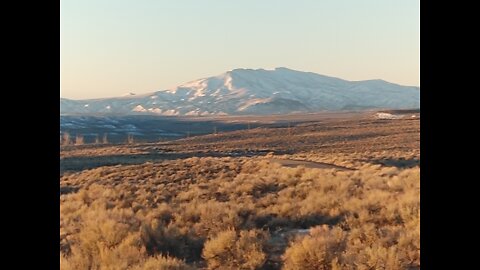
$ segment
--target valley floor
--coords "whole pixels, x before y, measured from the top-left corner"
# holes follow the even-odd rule
[[[416,118],[394,119],[377,119],[368,115],[357,117],[340,117],[308,122],[289,127],[257,128],[187,138],[164,142],[117,145],[94,145],[62,146],[60,156],[60,182],[61,220],[60,241],[62,269],[342,269],[420,269],[420,220],[420,153],[419,146],[420,120]]]

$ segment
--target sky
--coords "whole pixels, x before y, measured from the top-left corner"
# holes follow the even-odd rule
[[[198,79],[217,75],[236,68],[271,69],[282,67],[352,80],[382,79],[390,82],[412,86],[420,86],[420,15],[419,0],[222,0],[61,0],[60,51],[60,97],[75,99],[97,98],[118,96],[131,92],[139,94],[172,88],[180,84]]]

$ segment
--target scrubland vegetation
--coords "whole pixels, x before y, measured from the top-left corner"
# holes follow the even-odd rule
[[[205,261],[209,268],[226,267],[245,269],[259,269],[267,264],[269,256],[274,260],[274,240],[291,231],[312,228],[308,235],[292,238],[283,256],[285,269],[381,269],[405,269],[419,265],[419,169],[382,168],[378,165],[368,166],[353,172],[337,172],[330,170],[295,168],[284,168],[266,161],[224,158],[192,158],[185,160],[155,164],[100,168],[66,176],[61,179],[61,244],[63,269],[125,269],[146,264],[165,265],[166,269],[183,269],[186,265],[199,266]]]
[[[283,167],[263,156],[245,157],[191,157],[129,165],[108,166],[65,173],[60,178],[60,231],[61,269],[310,269],[420,269],[420,263],[420,184],[418,164],[378,163],[387,160],[393,161],[418,159],[418,122],[402,122],[409,127],[389,138],[367,138],[382,143],[368,145],[361,136],[356,140],[349,140],[338,152],[324,151],[319,147],[274,157],[326,162],[352,168],[348,171],[299,167],[293,168]],[[76,155],[92,154],[93,149],[71,146]],[[126,147],[125,154],[133,156],[151,146],[138,146],[137,151]],[[198,147],[211,147],[208,135],[204,144],[198,143]],[[226,140],[224,147],[235,144]],[[194,137],[185,142],[201,140]],[[348,147],[354,147],[358,151],[350,151]],[[182,143],[171,146],[180,148]]]

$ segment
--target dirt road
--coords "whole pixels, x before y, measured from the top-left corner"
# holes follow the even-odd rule
[[[350,171],[355,170],[350,168],[339,166],[333,164],[318,162],[307,161],[301,160],[281,159],[273,158],[268,159],[272,162],[278,163],[286,167],[294,167],[303,166],[307,168],[331,169],[335,169],[343,171]]]

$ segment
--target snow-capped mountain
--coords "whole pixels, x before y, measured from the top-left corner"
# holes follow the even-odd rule
[[[420,87],[401,86],[381,80],[349,81],[314,73],[297,71],[285,68],[277,68],[273,70],[255,69],[237,69],[212,77],[192,81],[171,89],[157,91],[149,94],[137,95],[130,94],[115,98],[79,100],[60,99],[60,108],[61,114],[138,114],[183,115],[201,116],[203,115],[278,114],[300,112],[314,112],[328,110],[357,110],[379,108],[399,109],[420,107]]]

